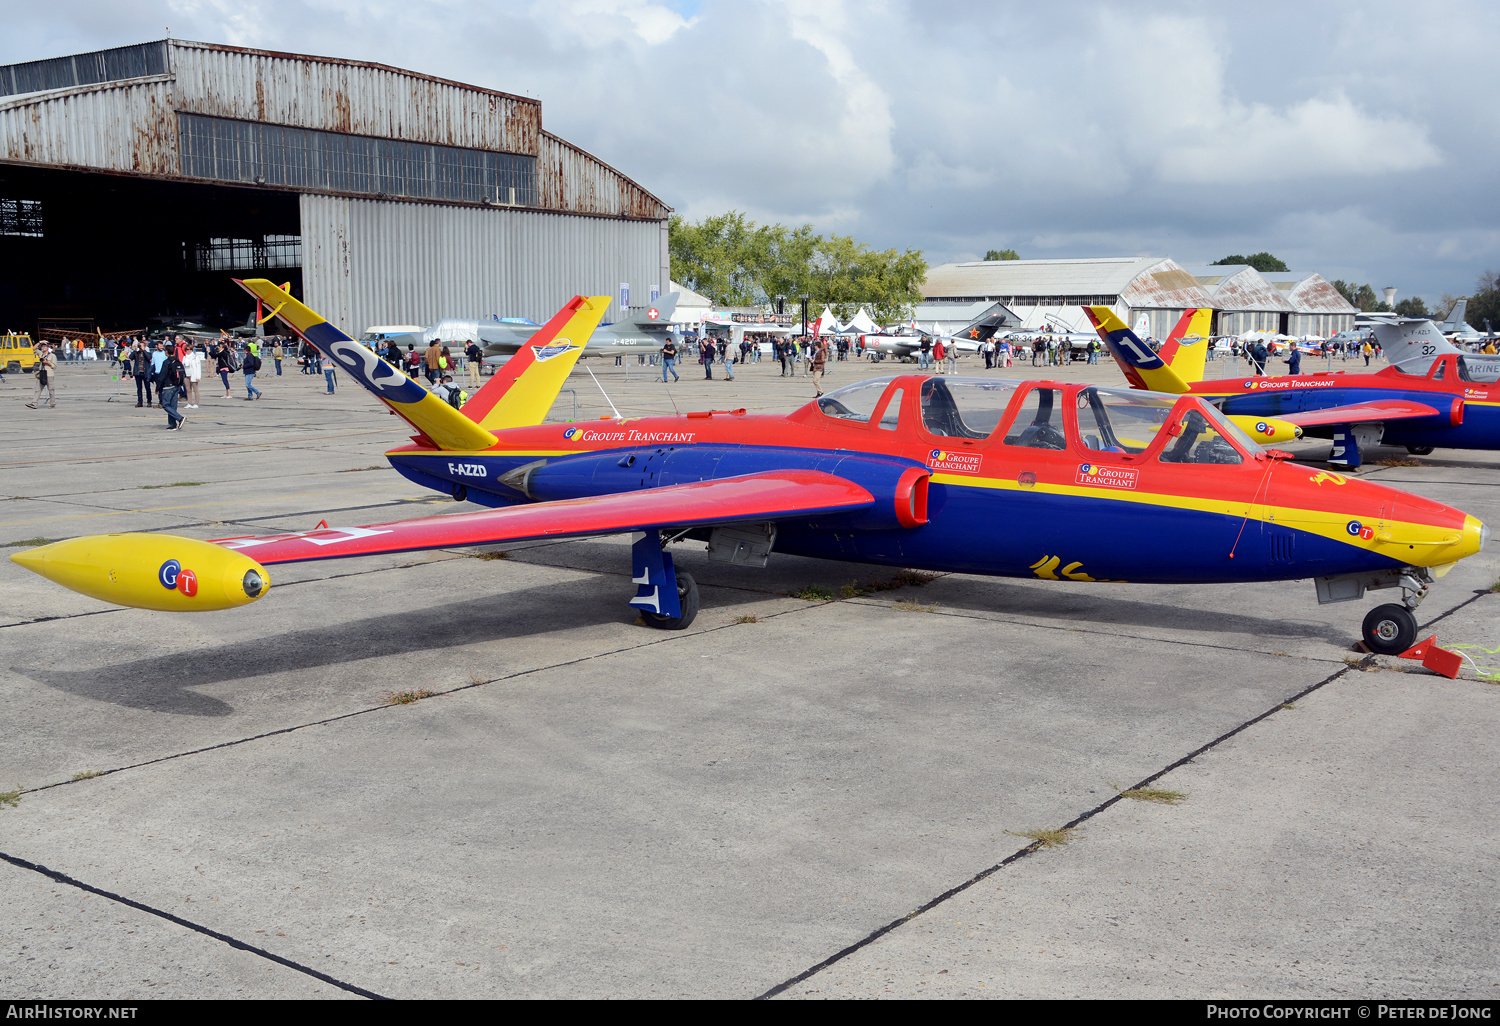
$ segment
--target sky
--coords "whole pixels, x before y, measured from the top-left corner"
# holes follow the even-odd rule
[[[58,0],[45,4],[6,4],[0,64],[172,37],[379,62],[541,99],[545,127],[626,173],[689,219],[739,209],[758,222],[805,223],[877,246],[920,249],[930,264],[981,257],[989,249],[1013,248],[1027,259],[1158,254],[1188,265],[1266,249],[1299,269],[1428,298],[1468,293],[1481,270],[1500,267],[1500,108],[1489,71],[1500,44],[1500,4],[1463,0],[1410,3],[1132,3],[786,0],[676,2],[644,0]]]

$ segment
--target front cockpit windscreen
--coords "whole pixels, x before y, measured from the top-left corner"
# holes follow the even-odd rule
[[[1018,381],[931,377],[922,382],[920,395],[923,425],[928,432],[936,436],[975,439],[986,439],[998,425],[1019,385]]]
[[[1077,399],[1078,422],[1081,439],[1085,447],[1098,451],[1137,454],[1149,447],[1166,422],[1176,400],[1130,390],[1105,389],[1090,387],[1079,392]]]
[[[880,399],[890,384],[889,378],[861,382],[828,392],[817,399],[818,408],[824,415],[837,419],[864,423],[870,420]]]

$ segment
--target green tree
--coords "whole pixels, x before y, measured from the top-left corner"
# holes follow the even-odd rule
[[[1433,316],[1433,312],[1428,310],[1424,300],[1420,297],[1413,297],[1396,302],[1394,309],[1395,314],[1405,317],[1428,317]]]
[[[1281,260],[1268,252],[1263,251],[1248,256],[1240,255],[1231,255],[1214,262],[1214,266],[1241,265],[1246,264],[1261,272],[1284,272],[1289,270],[1288,266]]]
[[[874,250],[849,236],[819,236],[811,226],[755,225],[741,212],[733,211],[691,223],[675,215],[668,221],[672,279],[700,292],[717,304],[743,306],[771,303],[777,295],[790,298],[807,294],[812,306],[830,305],[840,318],[851,316],[860,305],[868,305],[875,319],[884,323],[908,318],[911,306],[921,301],[920,289],[928,267],[919,250]]]
[[[1020,258],[1015,249],[991,250],[987,251],[984,258],[985,261],[994,261],[1019,260]]]
[[[1367,312],[1390,309],[1380,298],[1369,284],[1358,285],[1338,279],[1329,282],[1345,299],[1362,312]]]
[[[1468,297],[1468,302],[1465,313],[1465,320],[1472,327],[1481,331],[1500,329],[1500,271],[1486,270],[1476,280],[1474,294]]]

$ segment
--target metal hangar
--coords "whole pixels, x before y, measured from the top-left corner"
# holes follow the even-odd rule
[[[642,186],[595,157],[543,129],[540,101],[371,63],[169,39],[103,51],[0,67],[0,266],[0,327],[33,329],[43,322],[86,321],[106,331],[142,327],[153,317],[187,318],[220,325],[245,322],[245,298],[228,278],[254,273],[292,282],[294,294],[351,333],[375,323],[431,323],[445,316],[549,316],[574,293],[616,295],[621,283],[631,283],[639,300],[668,284],[667,206]]]

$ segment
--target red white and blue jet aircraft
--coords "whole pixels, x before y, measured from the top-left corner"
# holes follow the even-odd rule
[[[1260,446],[1202,398],[1071,383],[906,375],[848,385],[783,416],[718,410],[579,423],[542,422],[609,299],[576,297],[459,410],[438,399],[267,280],[240,284],[416,430],[411,442],[386,453],[393,466],[413,482],[490,509],[386,523],[208,542],[154,533],[73,539],[21,552],[11,558],[46,577],[103,600],[156,609],[211,609],[243,604],[266,595],[273,564],[435,548],[634,532],[632,605],[653,628],[685,628],[698,612],[699,594],[691,575],[675,567],[667,544],[689,538],[707,543],[710,559],[763,566],[771,551],[927,570],[1072,582],[1227,583],[1315,578],[1320,601],[1353,600],[1369,589],[1401,587],[1405,600],[1372,609],[1363,632],[1372,649],[1394,653],[1412,645],[1417,627],[1411,612],[1438,572],[1482,548],[1489,529],[1463,511],[1382,485],[1300,465]]]
[[[1204,398],[1253,433],[1275,434],[1278,422],[1295,426],[1308,436],[1333,438],[1333,450],[1328,462],[1341,470],[1356,470],[1362,463],[1361,450],[1377,444],[1400,445],[1415,454],[1427,454],[1437,448],[1500,450],[1500,382],[1474,380],[1463,355],[1454,350],[1424,362],[1408,360],[1375,373],[1322,373],[1201,380],[1202,357],[1197,358],[1198,375],[1184,375],[1146,345],[1106,306],[1084,307],[1098,333],[1134,387]]]

